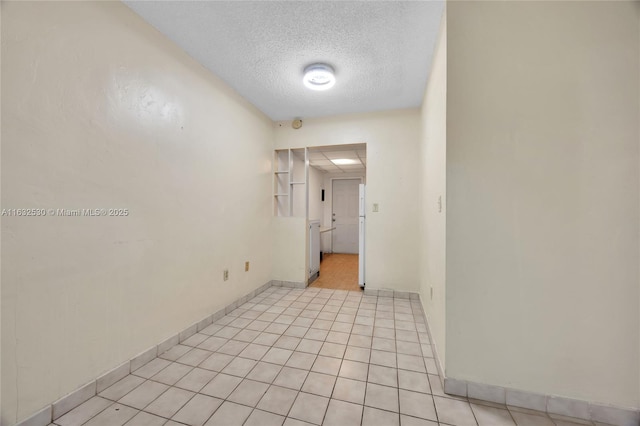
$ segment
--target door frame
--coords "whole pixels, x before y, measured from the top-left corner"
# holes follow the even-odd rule
[[[328,217],[329,215],[330,224],[333,217],[333,184],[335,180],[359,180],[360,184],[364,183],[364,178],[362,176],[358,177],[357,175],[353,177],[334,177],[330,178],[331,192],[331,196],[329,200],[329,212]],[[333,253],[333,233],[331,236],[329,243],[330,249],[330,253]]]

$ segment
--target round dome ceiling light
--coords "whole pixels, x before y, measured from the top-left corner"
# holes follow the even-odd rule
[[[325,64],[312,64],[305,68],[303,82],[306,87],[312,90],[319,91],[327,90],[333,87],[336,81],[333,68]]]

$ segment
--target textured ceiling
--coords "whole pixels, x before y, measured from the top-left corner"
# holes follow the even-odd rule
[[[143,18],[228,84],[272,119],[279,120],[413,107],[421,104],[443,8],[441,1],[217,1],[129,1],[124,2]],[[302,85],[303,68],[315,62],[328,63],[335,68],[337,83],[330,91],[313,92]]]

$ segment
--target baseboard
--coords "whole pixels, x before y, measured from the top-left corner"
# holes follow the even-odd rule
[[[364,294],[370,296],[386,297],[395,298],[417,300],[419,300],[419,294],[414,292],[400,291],[389,289],[375,289],[365,286],[364,290]]]
[[[545,412],[551,415],[560,415],[619,426],[638,426],[640,422],[640,410],[612,406],[553,395],[549,395],[462,380],[449,378],[445,378],[445,393],[453,395],[466,397],[500,404]]]
[[[445,372],[442,366],[428,321],[425,321],[436,363],[445,394],[459,396],[516,407],[545,412],[551,415],[565,416],[619,426],[640,426],[640,410],[617,407],[552,395],[546,395],[520,390],[462,380],[446,377]],[[421,299],[422,314],[427,318]]]
[[[284,285],[282,281],[269,281],[255,290],[238,299],[221,309],[160,342],[98,377],[90,382],[83,385],[65,396],[41,409],[26,419],[19,422],[15,426],[47,426],[57,419],[88,400],[148,362],[172,347],[188,338],[221,318],[249,300],[273,286],[289,287],[289,285]]]
[[[273,286],[290,288],[294,288],[303,289],[307,287],[307,284],[303,282],[284,281],[278,280],[272,280],[271,282]]]
[[[444,383],[445,371],[442,365],[438,352],[437,346],[433,337],[433,333],[432,333],[426,312],[424,309],[424,305],[422,302],[420,294],[418,292],[418,297],[422,311],[423,316],[424,316],[431,347],[438,372],[439,377],[441,384],[444,390]]]

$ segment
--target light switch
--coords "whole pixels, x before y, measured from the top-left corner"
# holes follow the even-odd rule
[[[379,204],[377,203],[373,203],[373,212],[379,212]]]

